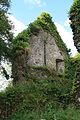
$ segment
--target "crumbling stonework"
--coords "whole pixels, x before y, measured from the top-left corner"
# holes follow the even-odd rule
[[[30,47],[30,51],[28,55],[28,60],[27,64],[30,66],[47,66],[49,69],[54,70],[54,69],[58,71],[59,72],[61,68],[63,73],[64,69],[64,58],[63,54],[58,47],[53,36],[52,37],[49,33],[42,31],[41,31],[37,34],[39,35],[32,35],[29,41]],[[57,60],[60,60],[60,62],[58,61],[59,62],[57,66]]]
[[[39,78],[43,78],[47,77],[46,70],[43,68],[47,68],[50,72],[50,73],[54,73],[52,72],[55,71],[55,73],[60,73],[61,75],[64,71],[64,58],[68,56],[67,51],[66,45],[64,43],[61,38],[53,21],[52,22],[52,17],[47,13],[42,13],[34,22],[29,24],[28,28],[19,34],[13,41],[14,50],[12,51],[17,51],[17,49],[20,53],[21,51],[20,55],[18,57],[16,54],[16,57],[13,62],[13,76],[15,76],[14,79],[15,77],[14,81],[22,81],[26,78],[26,79],[31,76]],[[27,56],[26,54],[25,56],[24,52],[21,52],[22,50],[23,49],[25,50],[26,48],[29,49]],[[15,69],[15,65],[16,67],[16,72]],[[37,69],[39,68],[41,68],[42,69]],[[36,69],[34,69],[35,67]],[[26,73],[26,77],[25,76]]]
[[[54,71],[61,74],[64,72],[64,56],[62,51],[60,51],[59,47],[57,45],[53,36],[52,36],[48,33],[42,30],[43,31],[38,31],[40,32],[36,35],[32,35],[29,40],[29,50],[26,52],[25,53],[26,49],[20,50],[15,54],[14,60],[12,66],[12,72],[14,80],[14,84],[18,83],[16,82],[22,82],[20,81],[24,82],[25,81],[25,77],[26,75],[29,79],[30,77],[30,76],[34,78],[47,78],[48,76],[48,71],[47,73],[45,69],[41,70],[45,67],[49,70],[53,72]],[[37,68],[42,67],[41,69],[40,69]],[[34,69],[35,66],[37,69]],[[29,68],[31,69],[28,69]]]
[[[14,58],[14,61],[12,63],[12,75],[14,76],[12,76],[14,80],[13,79],[13,84],[16,84],[18,81],[18,83],[22,81],[23,83],[25,81],[26,67],[26,60],[27,54],[26,50],[21,50],[17,53],[16,54]]]
[[[51,74],[49,70],[47,68],[43,67],[32,67],[34,68],[29,68],[27,73],[28,77],[28,78],[33,79],[44,79],[48,78]]]

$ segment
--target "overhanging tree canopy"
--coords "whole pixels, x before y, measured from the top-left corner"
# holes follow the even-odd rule
[[[76,47],[79,53],[80,51],[80,0],[74,0],[73,4],[70,9],[69,16],[70,21],[71,19],[71,25],[70,23],[72,30],[73,34],[74,44]]]
[[[9,51],[11,41],[13,36],[12,35],[11,30],[12,26],[10,21],[8,19],[8,15],[7,17],[9,6],[10,8],[10,0],[0,0],[0,63],[3,57],[6,58],[4,57],[8,58],[9,56],[10,49]]]
[[[13,36],[11,31],[12,25],[8,18],[8,10],[10,6],[10,0],[0,0],[0,67],[2,68],[4,76],[7,78],[5,79],[9,79],[9,75],[8,75],[6,70],[5,69],[1,64],[1,61],[3,61],[3,58],[6,59],[10,58],[11,54],[11,49],[10,51],[11,45],[11,43]]]

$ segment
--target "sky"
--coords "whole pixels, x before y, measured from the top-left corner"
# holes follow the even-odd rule
[[[62,22],[62,23],[67,20],[69,10],[71,5],[72,5],[73,1],[74,0],[12,0],[11,7],[10,11],[13,15],[14,16],[19,20],[23,22],[25,25],[28,24],[36,19],[37,15],[38,17],[42,11],[44,11],[49,12],[52,16],[54,20],[54,21],[58,22]]]
[[[41,13],[42,12],[46,12],[50,13],[57,28],[57,29],[63,40],[66,44],[69,49],[70,47],[73,57],[76,53],[77,52],[75,46],[74,48],[73,37],[72,32],[70,27],[69,24],[70,22],[68,18],[69,15],[68,14],[71,6],[73,2],[73,0],[12,0],[11,2],[11,6],[9,11],[10,15],[9,13],[9,18],[13,23],[14,27],[13,32],[14,32],[14,36],[18,35],[18,33],[19,33],[25,29],[26,29],[29,24],[30,23],[34,21]],[[0,82],[0,87],[2,86],[6,86],[6,79],[4,82]],[[0,88],[3,89],[3,88],[4,87]]]
[[[29,25],[29,23],[33,22],[41,13],[42,12],[47,12],[51,14],[49,15],[51,15],[56,26],[58,31],[60,34],[64,42],[66,43],[67,47],[71,49],[73,51],[71,51],[73,56],[74,56],[76,52],[76,48],[74,46],[72,33],[71,29],[69,25],[69,21],[70,22],[68,18],[69,14],[68,15],[71,6],[73,2],[73,0],[12,0],[11,5],[9,12],[12,13],[9,16],[10,19],[12,20],[15,27],[13,28],[16,30],[13,30],[15,36],[23,30]]]

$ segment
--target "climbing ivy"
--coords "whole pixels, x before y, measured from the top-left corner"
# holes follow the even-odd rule
[[[79,103],[78,99],[80,90],[80,53],[78,53],[74,58],[74,62],[76,70],[75,71],[75,79],[73,89],[74,94],[76,102]]]
[[[66,52],[64,51],[68,52],[68,50],[66,46],[62,40],[60,36],[54,23],[52,20],[52,16],[51,18],[50,14],[44,12],[36,19],[38,20],[36,20],[32,23],[29,24],[28,28],[23,31],[24,32],[19,33],[17,37],[13,40],[13,49],[16,50],[22,49],[28,47],[29,40],[30,36],[35,35],[37,35],[41,29],[42,30],[43,30],[49,33],[54,37],[57,44],[60,49],[60,50]]]

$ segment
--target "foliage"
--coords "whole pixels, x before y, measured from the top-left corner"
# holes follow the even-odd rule
[[[80,59],[80,53],[77,53],[74,57],[74,59],[79,61]]]
[[[24,120],[28,119],[29,120],[34,119],[32,120],[43,119],[50,119],[55,117],[55,115],[54,115],[58,109],[58,108],[62,108],[63,109],[67,107],[67,106],[70,102],[71,98],[70,93],[71,95],[71,85],[69,89],[69,85],[71,83],[67,81],[69,80],[64,80],[58,77],[55,77],[49,76],[49,78],[39,80],[35,79],[30,79],[24,84],[20,84],[14,87],[8,87],[5,92],[1,92],[0,95],[0,104],[1,116],[0,114],[1,119],[6,118],[10,120],[16,120],[20,119]]]
[[[78,96],[80,89],[80,84],[79,86],[80,76],[80,54],[79,53],[75,55],[74,59],[74,63],[76,67],[75,74],[75,79],[74,83],[73,88],[74,95],[77,100],[76,101],[79,100],[76,98],[80,96]],[[80,101],[78,101],[78,102],[79,102]],[[77,104],[78,104],[78,103],[77,102]]]
[[[68,119],[72,120],[76,120],[80,119],[79,109],[76,109],[72,103],[73,103],[72,98],[72,92],[74,80],[75,79],[76,69],[80,63],[79,64],[80,58],[80,56],[78,55],[74,58],[66,59],[65,61],[66,67],[64,77],[62,74],[62,76],[55,74],[52,73],[51,76],[49,74],[48,78],[37,80],[39,79],[28,78],[24,78],[26,79],[25,83],[19,84],[14,87],[11,87],[13,86],[7,88],[6,91],[0,93],[0,119],[19,120],[43,120],[41,119],[48,120],[68,120]],[[67,53],[68,51],[65,45],[61,39],[58,32],[57,31],[56,27],[52,21],[52,17],[47,13],[42,13],[34,22],[30,24],[28,28],[21,33],[14,39],[12,44],[13,50],[12,52],[15,53],[19,52],[20,50],[25,49],[29,47],[29,38],[33,35],[37,35],[40,30],[43,30],[50,33],[55,39],[57,44],[61,50],[62,52]],[[47,68],[45,67],[34,67],[34,69],[42,70],[46,70],[47,72]]]
[[[21,95],[23,94],[20,94],[21,92],[20,88],[18,87],[15,88],[10,86],[10,87],[7,88],[6,91],[4,91],[0,92],[0,112],[1,110],[0,115],[0,119],[7,119],[8,117],[13,111],[17,109],[17,107],[21,101],[22,100],[22,96]]]
[[[9,79],[9,75],[8,75],[6,70],[5,69],[1,64],[1,62],[6,60],[9,61],[11,57],[11,44],[13,36],[12,31],[11,33],[12,25],[12,24],[8,17],[9,13],[8,15],[8,10],[10,7],[10,0],[0,0],[0,66],[3,71],[3,73],[6,79]]]
[[[79,67],[80,63],[80,54],[78,54],[73,58],[71,58],[66,61],[66,68],[64,76],[59,76],[55,75],[49,76],[50,77],[44,79],[40,79],[26,78],[26,82],[22,84],[17,85],[14,87],[7,88],[7,90],[6,91],[2,93],[1,91],[0,96],[0,108],[2,112],[1,113],[1,119],[6,118],[10,120],[32,120],[44,119],[47,120],[53,119],[54,120],[68,120],[68,119],[72,120],[76,120],[80,119],[80,115],[79,113],[80,109],[74,107],[73,95],[76,89],[75,87],[76,73],[77,67]],[[42,69],[47,70],[47,68],[46,67],[40,68],[42,67],[33,67],[36,69]],[[6,115],[7,112],[7,117]],[[79,65],[78,63],[79,61]]]
[[[65,78],[69,79],[70,82],[69,87],[71,84],[72,88],[72,94],[75,106],[76,105],[78,105],[79,101],[78,102],[80,88],[79,82],[80,80],[80,54],[78,53],[72,58],[71,58],[67,61],[66,62],[65,76],[64,74]],[[72,81],[72,82],[71,83],[71,81]]]
[[[43,30],[47,31],[49,33],[54,37],[56,42],[58,46],[61,50],[61,51],[65,51],[63,52],[67,51],[67,47],[66,46],[62,40],[60,36],[54,23],[52,20],[52,16],[51,18],[50,14],[44,12],[39,16],[41,17],[37,17],[39,18],[35,21],[34,20],[35,24],[37,21],[37,26],[39,23],[39,26],[41,26]]]
[[[73,5],[71,7],[69,15],[70,17],[71,22],[71,26],[73,33],[74,44],[76,47],[79,53],[80,51],[80,0],[74,0]],[[80,102],[78,98],[79,98],[80,88],[80,54],[77,54],[74,58],[74,63],[76,67],[76,69],[75,74],[76,72],[75,76],[76,76],[74,83],[73,89],[74,93],[75,103],[77,103],[78,106]]]
[[[64,74],[65,78],[66,78],[73,81],[75,79],[76,67],[77,64],[73,56],[72,58],[66,59],[65,62],[65,73]]]
[[[14,114],[14,116],[12,116],[11,120],[19,120],[17,119],[22,120],[70,120],[68,119],[73,120],[79,120],[80,118],[80,109],[76,109],[72,107],[70,108],[71,107],[64,109],[59,107],[58,109],[54,109],[52,105],[51,107],[50,103],[47,107],[46,105],[46,107],[43,111],[37,110],[38,111],[33,110],[30,112],[29,112],[25,110],[25,111],[21,113],[20,111],[16,114],[18,115]]]
[[[71,19],[71,24],[70,24],[73,32],[74,38],[73,36],[74,42],[74,43],[78,51],[80,52],[80,47],[79,49],[80,45],[80,0],[74,0],[73,4],[70,9],[69,16],[70,21]]]
[[[11,30],[12,26],[10,21],[8,19],[8,10],[10,6],[10,0],[0,0],[0,62],[3,57],[9,58],[10,54],[10,45],[12,40],[13,34],[12,36]]]
[[[31,35],[37,35],[41,29],[42,30],[43,30],[49,33],[54,37],[57,44],[61,50],[62,51],[67,52],[68,51],[65,44],[63,42],[58,32],[57,33],[57,29],[52,20],[52,17],[47,13],[43,12],[37,19],[38,20],[36,20],[32,23],[30,23],[28,28],[19,34],[13,41],[13,49],[16,50],[21,49],[19,48],[23,49],[21,47],[25,48],[27,47],[22,44],[29,43],[29,39]],[[18,43],[19,41],[19,45]]]
[[[55,72],[48,76],[48,78],[42,79],[24,78],[26,79],[25,83],[19,84],[14,87],[12,86],[8,87],[5,91],[1,92],[0,93],[0,119],[15,120],[63,120],[69,120],[67,119],[74,120],[79,120],[80,118],[80,109],[75,108],[73,104],[73,100],[72,96],[75,91],[76,91],[78,87],[76,87],[75,82],[79,77],[75,78],[78,73],[80,69],[80,54],[77,54],[74,58],[70,58],[66,59],[65,57],[65,72],[63,76],[55,74]],[[22,32],[15,38],[14,38],[12,42],[12,46],[13,50],[12,51],[14,54],[20,51],[20,50],[29,48],[29,40],[32,35],[37,35],[41,29],[51,34],[55,39],[57,44],[61,51],[62,51],[65,55],[68,51],[65,45],[60,37],[56,27],[52,21],[52,17],[47,13],[43,13],[32,23],[30,23],[28,28]],[[8,20],[6,15],[10,2],[9,0],[1,0],[0,2],[2,10],[1,15],[1,23],[0,28],[2,32],[0,36],[0,43],[1,41],[0,48],[0,57],[9,55],[7,53],[10,48],[11,38],[12,36],[10,32],[11,28],[10,22]],[[78,24],[76,22],[76,25],[73,19],[77,20],[77,18],[71,13],[76,11],[75,10],[75,9],[79,5],[79,1],[75,0],[70,12],[72,23],[71,25],[74,27]],[[34,69],[42,70],[46,70],[46,72],[48,72],[47,68],[45,66],[43,67],[34,67]],[[6,44],[6,39],[8,40]]]
[[[20,34],[20,36],[16,37],[13,42],[13,47],[15,51],[15,49],[19,50],[27,47],[28,45],[28,44],[25,40],[25,35],[23,38]],[[16,43],[16,47],[15,45]]]

